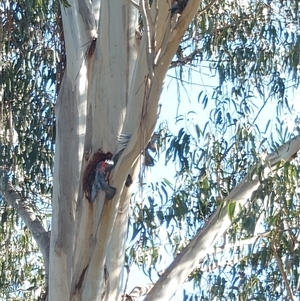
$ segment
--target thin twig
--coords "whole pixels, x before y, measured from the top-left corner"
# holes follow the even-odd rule
[[[283,266],[282,261],[277,252],[275,244],[275,243],[274,239],[271,243],[275,258],[277,262],[277,264],[279,268],[281,275],[283,279],[289,296],[291,301],[295,300],[295,298],[292,291],[288,281],[287,276],[284,270]]]

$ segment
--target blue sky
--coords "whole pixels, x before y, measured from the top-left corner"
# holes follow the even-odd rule
[[[162,122],[167,122],[168,126],[172,133],[176,135],[181,128],[185,127],[193,131],[194,124],[197,123],[202,128],[209,118],[208,114],[215,105],[213,100],[209,101],[205,112],[201,103],[198,103],[198,95],[204,89],[209,98],[213,95],[213,87],[218,85],[217,78],[209,77],[207,74],[193,71],[192,75],[187,73],[182,73],[183,85],[176,80],[175,69],[171,69],[166,78],[160,102],[162,106],[158,124]],[[175,166],[171,162],[167,166],[164,164],[165,154],[161,154],[160,158],[152,169],[147,172],[145,181],[150,182],[155,182],[167,178],[171,183],[174,179]],[[259,128],[264,129],[268,120],[271,119],[269,130],[266,134],[268,137],[270,132],[274,133],[278,122],[275,118],[277,115],[275,101],[270,101],[263,109],[257,118],[256,123]],[[300,115],[300,92],[296,90],[290,89],[289,94],[290,102],[294,107],[292,114],[288,113],[284,113],[281,120],[289,127],[290,133],[293,130],[295,117]],[[128,293],[137,285],[142,285],[151,282],[137,266],[132,266],[126,292]],[[166,251],[161,266],[162,270],[169,265],[172,259]],[[182,291],[180,288],[178,292],[171,300],[182,300]],[[259,110],[264,101],[257,95],[258,109]],[[176,117],[178,114],[183,116],[182,120],[176,123]],[[193,291],[191,284],[185,285],[185,289]],[[196,112],[192,114],[186,115],[191,111]],[[194,85],[187,84],[190,82],[194,83]],[[208,82],[208,86],[204,85]],[[154,277],[152,280],[155,281]]]

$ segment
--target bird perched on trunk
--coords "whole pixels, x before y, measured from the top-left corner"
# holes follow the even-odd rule
[[[95,171],[95,177],[94,181],[92,185],[91,194],[91,201],[93,202],[95,199],[97,195],[99,190],[103,190],[105,192],[107,200],[111,200],[114,196],[116,192],[116,188],[110,186],[107,182],[107,173],[111,171],[113,167],[114,162],[109,160],[105,160],[107,161],[100,161],[97,165]]]
[[[176,0],[176,3],[170,8],[172,9],[168,9],[171,11],[171,19],[175,14],[179,14],[181,15],[183,11],[183,10],[187,4],[188,0]]]

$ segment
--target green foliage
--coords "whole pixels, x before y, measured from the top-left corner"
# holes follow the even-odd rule
[[[222,206],[227,206],[227,212],[233,224],[224,238],[191,275],[187,281],[182,300],[289,300],[288,286],[296,297],[299,291],[299,225],[299,175],[300,169],[298,159],[291,162],[281,162],[277,170],[266,178],[262,173],[262,168],[256,168],[250,173],[255,164],[263,164],[266,153],[274,151],[282,144],[298,134],[298,120],[291,101],[292,89],[299,86],[299,26],[297,22],[299,11],[298,1],[253,2],[219,1],[194,18],[171,64],[178,79],[178,100],[182,102],[180,90],[187,91],[189,82],[202,87],[198,93],[197,102],[202,106],[199,110],[195,104],[187,116],[177,115],[177,123],[183,126],[175,134],[164,124],[160,130],[160,141],[161,151],[165,151],[165,163],[176,168],[176,173],[174,181],[169,178],[170,185],[164,188],[167,194],[159,192],[164,182],[143,186],[143,196],[132,198],[132,210],[136,213],[131,216],[130,224],[135,230],[127,252],[137,251],[133,260],[149,272],[166,268],[165,261],[169,255],[172,259],[203,226],[213,212]],[[262,185],[237,216],[235,200],[225,205],[223,201],[233,188],[246,176],[250,178],[257,175]],[[141,231],[144,220],[139,218],[142,206],[149,206],[153,212],[148,217],[155,226],[155,232]],[[162,255],[156,262],[149,264],[141,259],[150,245],[155,245],[155,252]],[[202,1],[200,5],[203,10],[211,1]],[[198,118],[190,118],[197,110],[201,112]],[[148,244],[146,249],[140,242],[139,237]],[[294,127],[286,123],[287,118],[294,122]],[[218,79],[206,82],[208,77]],[[195,285],[193,291],[188,283]],[[151,204],[147,198],[151,194]],[[187,75],[190,81],[183,80]]]
[[[0,48],[1,55],[0,100],[0,168],[6,170],[11,181],[22,196],[28,198],[34,210],[41,220],[45,219],[45,224],[49,218],[52,190],[52,176],[55,134],[54,105],[58,80],[57,65],[60,49],[59,43],[61,31],[57,3],[53,1],[46,1],[15,0],[1,3],[0,8],[2,12]],[[0,294],[2,300],[37,300],[41,295],[44,283],[44,275],[42,259],[34,242],[29,232],[14,211],[1,199],[0,208],[0,213],[2,217],[1,225],[0,244],[5,247],[1,247]]]
[[[31,3],[20,1],[10,2],[6,10],[7,14],[2,25],[3,29],[10,34],[6,36],[2,44],[2,76],[0,82],[2,92],[1,107],[1,166],[10,169],[13,182],[23,188],[26,192],[30,191],[37,195],[51,195],[51,170],[53,166],[53,159],[55,132],[55,125],[53,108],[54,104],[56,75],[55,46],[58,41],[57,39],[51,39],[51,35],[56,36],[54,30],[58,31],[53,14],[49,20],[49,24],[45,22],[47,16],[50,12],[48,6],[41,6],[39,2]]]
[[[2,198],[1,203],[2,213],[0,225],[0,239],[1,243],[0,254],[0,288],[0,300],[39,300],[43,292],[44,280],[44,265],[42,257],[37,246],[33,240],[29,231],[13,209],[9,208]]]

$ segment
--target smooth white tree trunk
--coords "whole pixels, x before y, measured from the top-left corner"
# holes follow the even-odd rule
[[[123,187],[128,174],[134,174],[137,160],[152,134],[156,123],[158,103],[164,79],[172,58],[186,29],[199,5],[199,0],[190,0],[182,16],[178,21],[170,19],[169,9],[172,1],[156,1],[149,10],[146,2],[141,1],[141,10],[144,16],[144,23],[148,25],[141,40],[138,32],[138,9],[128,0],[94,1],[92,6],[88,0],[70,1],[71,7],[67,8],[62,7],[62,14],[67,56],[67,65],[56,106],[57,132],[54,177],[53,208],[49,271],[49,300],[120,300],[122,280],[121,274],[124,261],[124,247],[126,238],[130,189]],[[84,181],[87,167],[103,153],[117,153],[122,147],[118,140],[121,133],[130,135],[131,139],[110,176],[110,185],[117,188],[117,193],[111,201],[107,201],[103,192],[99,193],[94,203],[90,203],[85,196]]]

